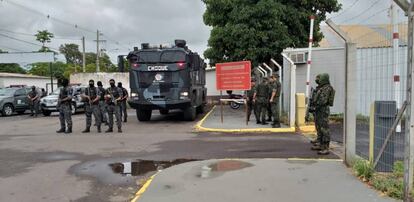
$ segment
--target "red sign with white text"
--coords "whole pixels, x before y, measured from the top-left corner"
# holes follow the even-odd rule
[[[218,63],[216,65],[216,86],[217,90],[250,90],[251,86],[251,61],[241,61],[240,62]]]

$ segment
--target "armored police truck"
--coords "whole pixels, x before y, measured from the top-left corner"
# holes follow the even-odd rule
[[[185,40],[175,40],[175,45],[169,46],[158,45],[156,46],[151,46],[147,43],[141,44],[141,49],[135,47],[133,51],[129,53],[127,57],[130,67],[130,81],[131,95],[128,104],[136,110],[138,121],[146,121],[151,120],[152,110],[158,110],[162,114],[168,114],[171,109],[179,109],[183,111],[184,119],[190,121],[195,120],[196,114],[202,112],[206,103],[207,90],[205,87],[205,71],[206,65],[200,56],[187,48]]]

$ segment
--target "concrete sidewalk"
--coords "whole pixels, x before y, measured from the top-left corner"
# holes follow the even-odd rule
[[[223,124],[221,121],[221,114],[220,105],[216,105],[196,126],[197,131],[214,132],[285,132],[295,132],[295,128],[287,126],[282,124],[282,128],[272,128],[271,123],[267,125],[256,124],[256,120],[254,114],[251,115],[250,120],[246,126],[246,113],[245,108],[246,107],[242,106],[238,109],[232,109],[227,105],[223,105]]]
[[[138,196],[138,202],[226,202],[230,201],[251,202],[330,202],[350,202],[395,201],[388,198],[383,197],[353,176],[340,160],[314,160],[292,159],[247,159],[245,160],[212,160],[192,162],[171,167],[159,173],[153,178],[152,182],[147,184],[145,192]],[[208,168],[213,169],[207,173]]]

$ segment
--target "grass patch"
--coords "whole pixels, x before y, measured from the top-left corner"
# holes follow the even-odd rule
[[[374,173],[374,168],[372,164],[372,163],[363,159],[357,159],[354,163],[353,167],[354,171],[357,176],[358,177],[365,182],[366,182],[370,181]]]
[[[393,173],[375,173],[374,169],[373,164],[363,159],[357,159],[354,163],[353,169],[355,173],[362,181],[366,182],[376,189],[384,193],[388,196],[399,200],[403,199],[403,192],[404,185],[403,187],[404,166],[402,161],[398,161],[394,163],[393,169]]]

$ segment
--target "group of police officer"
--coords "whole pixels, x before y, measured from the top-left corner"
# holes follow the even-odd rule
[[[255,80],[251,80],[251,89],[246,92],[246,96],[248,108],[247,117],[248,121],[250,121],[250,117],[253,110],[256,120],[257,124],[267,125],[268,121],[272,121],[272,128],[280,128],[279,101],[280,96],[281,92],[281,84],[279,80],[279,75],[275,74],[268,78],[267,77],[263,78],[261,83],[257,84]]]
[[[122,133],[122,114],[123,116],[123,121],[127,123],[126,101],[127,103],[128,94],[127,90],[123,87],[120,81],[116,87],[114,79],[109,79],[110,87],[106,89],[103,86],[101,81],[97,81],[97,87],[95,87],[94,80],[89,80],[89,86],[82,92],[81,96],[82,100],[85,104],[86,127],[81,133],[89,133],[92,123],[92,114],[93,114],[98,133],[101,133],[101,124],[104,123],[108,125],[108,129],[104,132],[108,133],[113,132],[114,119],[113,116],[115,115],[118,131],[120,133]],[[62,79],[62,87],[58,99],[59,118],[60,122],[60,128],[56,133],[72,133],[72,129],[71,106],[73,94],[73,90],[69,85],[69,81],[66,79]]]

